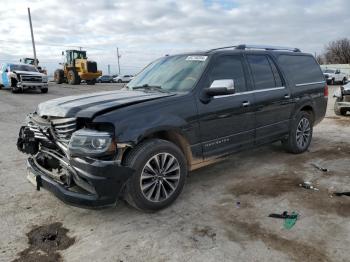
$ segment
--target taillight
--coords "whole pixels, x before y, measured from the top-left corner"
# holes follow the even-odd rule
[[[324,90],[324,97],[327,98],[328,98],[329,91],[328,90],[328,86],[326,83]]]

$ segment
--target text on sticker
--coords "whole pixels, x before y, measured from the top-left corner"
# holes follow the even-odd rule
[[[205,61],[207,58],[207,56],[188,56],[186,59],[186,60],[191,61]]]

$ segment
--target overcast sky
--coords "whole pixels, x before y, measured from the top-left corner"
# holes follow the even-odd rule
[[[242,43],[278,45],[297,47],[309,53],[320,52],[329,41],[344,37],[350,37],[350,0],[282,0],[278,1],[260,0],[176,0],[155,0],[149,1],[127,0],[114,1],[110,0],[86,0],[82,1],[62,0],[0,0],[0,62],[9,61],[17,61],[22,57],[33,56],[27,12],[27,7],[31,8],[38,59],[50,71],[54,70],[62,60],[61,51],[76,46],[83,46],[88,52],[89,58],[97,61],[100,69],[107,73],[107,64],[111,65],[112,73],[116,72],[116,46],[120,48],[122,73],[135,73],[152,60],[160,56],[186,51],[198,50]]]

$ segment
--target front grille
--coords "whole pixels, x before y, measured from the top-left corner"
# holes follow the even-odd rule
[[[43,82],[42,81],[42,77],[40,76],[23,75],[21,75],[21,76],[21,82],[39,83]]]
[[[87,66],[88,72],[96,73],[97,71],[97,63],[95,62],[87,61]]]
[[[53,127],[54,133],[58,140],[59,141],[65,144],[68,144],[72,135],[72,134],[76,129],[76,119],[74,118],[60,118],[62,119],[58,119],[52,120]]]
[[[50,128],[53,132],[53,136],[60,142],[67,145],[69,142],[73,132],[76,131],[76,118],[56,118],[51,120],[47,120],[36,116],[31,118],[28,122],[28,126],[34,133],[35,138],[42,140],[49,140],[48,137],[50,137]]]

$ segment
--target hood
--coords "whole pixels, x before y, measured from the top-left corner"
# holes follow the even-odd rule
[[[90,94],[70,96],[55,99],[44,102],[38,105],[36,112],[41,116],[68,117],[75,117],[92,118],[100,114],[119,108],[151,100],[158,99],[165,97],[171,96],[174,94],[161,93],[151,92],[153,93],[148,93],[141,91],[121,91],[117,91],[99,92]]]
[[[39,72],[35,72],[25,71],[14,70],[13,73],[20,74],[20,75],[24,75],[39,76],[44,76],[44,74]]]

